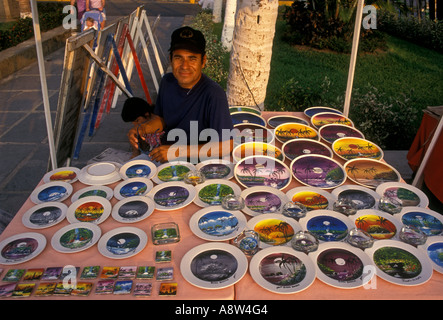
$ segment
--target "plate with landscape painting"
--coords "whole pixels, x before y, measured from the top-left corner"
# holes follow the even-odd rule
[[[157,175],[153,176],[151,180],[158,184],[174,181],[183,181],[185,175],[190,171],[195,171],[195,166],[191,163],[183,161],[171,161],[173,162],[168,162],[161,165],[157,168]]]
[[[235,106],[231,106],[229,107],[229,111],[230,113],[241,112],[247,112],[255,114],[260,116],[261,115],[261,111],[256,109],[257,108],[250,106],[252,107]]]
[[[234,172],[234,164],[228,160],[220,159],[208,159],[210,160],[205,160],[201,162],[196,165],[196,170],[200,171],[204,175],[206,179],[231,179],[234,175],[233,170]]]
[[[344,240],[346,238],[349,231],[354,228],[353,223],[348,217],[340,213],[330,210],[318,210],[309,212],[307,216],[298,220],[302,229],[310,232],[321,242],[336,242]]]
[[[427,239],[426,243],[424,245],[418,246],[419,249],[424,251],[430,259],[434,269],[436,271],[443,274],[443,236],[435,236]]]
[[[105,221],[109,216],[111,212],[112,206],[109,200],[102,197],[87,197],[78,200],[72,203],[69,207],[67,213],[67,220],[71,223],[85,222],[99,224]]]
[[[47,242],[45,236],[39,233],[31,232],[16,234],[7,238],[0,242],[0,264],[7,265],[11,265],[23,263],[32,259],[38,256],[45,249]]]
[[[122,200],[125,198],[136,196],[144,196],[153,188],[153,184],[151,180],[146,178],[129,178],[119,183],[114,189],[114,197],[118,200]]]
[[[52,202],[56,201],[61,202],[67,199],[72,194],[73,188],[70,183],[58,181],[46,183],[35,188],[33,192],[31,193],[30,198],[33,203],[38,204],[48,202]]]
[[[235,178],[241,185],[247,188],[257,186],[270,186],[277,189],[283,189],[290,184],[292,177],[289,168],[282,162],[274,158],[263,156],[251,156],[243,159],[236,164],[234,171]]]
[[[285,115],[279,115],[271,117],[267,120],[267,122],[269,127],[274,128],[275,128],[280,125],[286,123],[298,123],[302,124],[307,125],[309,126],[309,122],[301,118],[295,116]]]
[[[308,125],[297,123],[285,123],[278,126],[274,129],[274,134],[276,139],[282,143],[295,139],[308,139],[319,140],[319,136],[317,130]]]
[[[352,121],[348,118],[341,114],[330,112],[325,112],[321,113],[318,113],[311,117],[311,123],[317,130],[319,129],[323,126],[329,124],[341,124],[349,126],[354,127],[354,125]]]
[[[235,113],[231,113],[231,118],[234,126],[240,124],[252,123],[257,124],[262,126],[266,126],[266,121],[259,115],[248,112],[233,112]]]
[[[382,197],[390,198],[393,202],[400,203],[402,207],[419,207],[426,208],[429,204],[429,200],[425,193],[419,189],[413,186],[406,183],[400,182],[387,182],[389,183],[384,183],[378,186],[375,191],[378,194]]]
[[[223,241],[235,238],[237,236],[245,229],[247,221],[243,213],[237,210],[226,210],[220,206],[213,206],[211,207],[201,209],[192,216],[189,222],[190,230],[197,236],[205,240],[214,241]]]
[[[341,138],[348,137],[360,138],[365,139],[364,134],[355,128],[347,125],[339,124],[328,124],[321,127],[318,132],[319,132],[320,138],[330,144],[331,144],[336,140]]]
[[[233,135],[234,145],[236,145],[248,142],[255,142],[253,141],[268,143],[272,143],[274,140],[274,135],[273,130],[268,129],[264,126],[250,123],[251,124],[241,124],[235,125],[233,131],[232,129]]]
[[[285,142],[281,148],[286,158],[293,160],[299,156],[304,155],[308,155],[317,154],[326,156],[332,158],[333,154],[331,149],[322,142],[310,139],[296,139]]]
[[[123,223],[133,223],[138,222],[145,219],[150,216],[153,212],[155,208],[155,204],[151,198],[144,196],[135,196],[133,197],[125,198],[121,200],[114,205],[112,209],[111,216],[117,221]]]
[[[296,251],[289,247],[277,246],[279,247],[271,247],[261,250],[252,257],[249,267],[250,273],[254,281],[263,288],[272,292],[280,294],[291,294],[303,291],[312,285],[316,277],[316,269],[314,263],[306,254]]]
[[[22,217],[22,224],[28,228],[35,229],[41,229],[53,226],[59,223],[65,219],[68,207],[68,206],[63,203],[57,202],[46,202],[34,206],[25,212],[25,213]]]
[[[395,240],[398,239],[398,235],[403,225],[402,224],[399,219],[394,216],[379,210],[369,209],[362,209],[364,210],[359,210],[356,214],[350,217],[353,220],[356,227],[365,231],[371,235],[375,240],[387,240],[391,239]]]
[[[53,236],[51,240],[51,244],[54,250],[63,253],[74,253],[78,252],[83,251],[90,248],[98,242],[100,238],[101,234],[101,229],[97,225],[89,223],[73,223],[58,230]]]
[[[167,211],[179,209],[185,207],[194,201],[196,194],[196,190],[194,186],[185,183],[180,181],[176,182],[166,182],[156,186],[147,194],[154,200],[157,210]]]
[[[415,227],[419,229],[429,237],[443,234],[443,218],[441,214],[437,212],[427,208],[413,207],[407,207],[402,209],[400,213],[393,215],[396,217],[405,225]]]
[[[241,196],[245,202],[245,207],[242,211],[246,214],[250,216],[255,216],[263,214],[276,213],[281,213],[284,205],[289,201],[286,195],[281,191],[271,187],[256,186],[256,187],[247,188],[241,192]]]
[[[398,182],[401,180],[401,176],[399,172],[393,167],[386,163],[378,160],[372,159],[354,159],[346,162],[344,165],[345,170],[349,179],[358,184],[370,188],[374,189],[383,183],[390,182]]]
[[[378,208],[378,203],[380,199],[380,195],[373,190],[366,187],[361,186],[357,185],[343,185],[331,191],[331,193],[339,200],[345,199],[351,201],[357,206],[357,210],[368,209],[374,209]]]
[[[241,189],[236,183],[223,179],[210,179],[201,184],[199,184],[195,187],[197,195],[194,200],[194,203],[201,207],[221,205],[222,199],[226,196],[232,194],[237,196],[241,194]]]
[[[267,247],[283,245],[289,246],[291,240],[296,233],[302,230],[300,224],[295,220],[280,214],[274,214],[270,213],[270,214],[259,215],[252,218],[247,222],[247,229],[256,231],[259,235],[261,248],[267,248]]]
[[[375,144],[370,141],[363,139],[359,138],[347,137],[336,139],[332,145],[332,149],[337,156],[346,161],[358,158],[366,158],[380,160],[383,158],[383,153],[382,149]]]
[[[320,155],[304,155],[296,158],[292,161],[290,166],[292,174],[296,180],[305,185],[325,189],[329,189],[337,187],[343,184],[346,179],[346,174],[341,164],[332,158]]]
[[[79,169],[75,167],[61,167],[63,168],[58,168],[51,171],[47,173],[43,176],[43,181],[46,183],[50,182],[59,181],[70,183],[72,183],[78,180],[78,174],[80,173],[80,169]]]
[[[111,200],[114,195],[114,190],[107,186],[90,186],[81,189],[77,191],[73,194],[71,198],[71,202],[75,202],[79,199],[91,196],[100,196],[107,199],[107,200]]]
[[[425,252],[401,241],[391,240],[382,240],[374,242],[373,247],[364,250],[372,260],[377,269],[377,275],[383,279],[394,284],[405,286],[411,286],[420,285],[427,282],[432,277],[433,268],[429,259]]]
[[[133,227],[119,227],[105,233],[100,239],[98,243],[98,251],[105,257],[113,259],[123,259],[131,257],[138,254],[146,247],[148,240],[146,233],[141,229]]]
[[[302,203],[306,207],[308,211],[317,210],[325,210],[327,209],[332,210],[334,203],[336,199],[331,193],[325,190],[318,188],[306,186],[302,186],[291,189],[286,192],[286,196],[288,197],[289,201],[298,202]]]
[[[342,112],[336,109],[330,107],[320,106],[313,106],[315,107],[311,107],[304,110],[304,114],[308,117],[310,118],[315,115],[319,113],[328,112],[332,113],[343,114]]]
[[[123,179],[136,178],[145,178],[150,179],[157,174],[157,167],[153,162],[146,160],[133,160],[124,164],[120,169],[119,173]]]
[[[249,142],[247,143],[241,144],[235,147],[232,153],[233,159],[236,163],[237,162],[249,156],[259,155],[272,157],[284,162],[285,157],[282,151],[277,147],[271,144],[260,142]]]

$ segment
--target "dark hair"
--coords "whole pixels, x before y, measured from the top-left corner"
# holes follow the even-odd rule
[[[131,97],[125,101],[122,109],[121,116],[124,122],[131,122],[135,121],[138,117],[143,116],[141,117],[146,117],[146,113],[149,113],[149,116],[153,111],[155,106],[149,104],[148,102],[141,98],[135,97]]]

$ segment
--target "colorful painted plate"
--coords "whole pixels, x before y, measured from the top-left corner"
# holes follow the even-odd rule
[[[402,227],[402,222],[394,216],[379,210],[369,209],[362,209],[364,210],[359,210],[356,214],[350,217],[354,222],[355,226],[356,227],[365,231],[371,235],[375,240],[397,240],[399,234]]]
[[[231,113],[231,118],[234,126],[235,125],[248,123],[252,123],[264,126],[266,126],[266,122],[261,116],[248,112],[233,112],[235,113]]]
[[[81,189],[74,193],[71,198],[71,202],[75,202],[79,199],[91,196],[100,196],[108,200],[111,200],[114,194],[114,192],[110,187],[104,186],[90,186]]]
[[[287,158],[292,161],[299,156],[304,155],[308,155],[317,154],[326,156],[332,158],[333,154],[331,149],[327,146],[321,142],[315,140],[309,139],[295,139],[286,142],[283,144],[282,149],[283,152],[286,157]]]
[[[125,198],[136,196],[143,196],[147,194],[153,187],[152,181],[146,178],[131,178],[123,181],[118,184],[114,189],[114,196],[117,200],[121,200]]]
[[[25,212],[22,218],[22,222],[25,227],[32,229],[41,229],[54,226],[64,220],[67,212],[68,206],[62,203],[58,202],[46,202],[34,206]]]
[[[192,216],[189,222],[190,229],[195,235],[202,239],[212,241],[223,241],[232,239],[239,235],[246,227],[246,217],[239,211],[231,211],[223,209],[220,205],[201,209]]]
[[[234,175],[233,171],[234,169],[234,164],[227,160],[221,159],[212,159],[206,160],[201,162],[196,165],[196,169],[203,173],[206,179],[231,179]]]
[[[339,200],[346,199],[353,202],[357,206],[357,210],[368,209],[377,209],[379,200],[380,199],[380,195],[371,189],[362,186],[356,185],[343,185],[331,191],[331,193]]]
[[[98,242],[101,236],[101,229],[97,225],[89,223],[74,223],[64,227],[58,230],[53,236],[51,240],[51,244],[54,250],[63,253],[74,253],[78,252],[83,251],[90,248]]]
[[[283,214],[273,214],[271,213],[262,215],[256,216],[249,220],[247,224],[247,229],[256,231],[259,235],[260,239],[260,248],[266,248],[272,246],[285,245],[290,246],[290,241],[297,232],[303,230],[296,220],[282,215]]]
[[[73,188],[71,184],[64,182],[55,181],[53,182],[46,183],[35,188],[33,192],[31,193],[30,198],[33,203],[38,204],[48,202],[54,202],[56,201],[61,202],[67,199],[71,195]]]
[[[80,173],[80,169],[79,169],[75,167],[65,167],[61,168],[55,169],[45,174],[43,178],[44,183],[47,183],[57,181],[72,183],[78,180],[78,174]]]
[[[277,140],[283,143],[295,139],[308,139],[319,140],[319,136],[317,130],[310,126],[298,123],[285,123],[278,126],[274,129],[274,134]]]
[[[274,141],[274,134],[272,130],[268,129],[264,126],[259,125],[250,123],[251,124],[241,124],[235,125],[233,131],[233,135],[234,145],[236,145],[248,142],[255,142],[253,141],[268,143],[272,144]]]
[[[403,242],[392,240],[375,241],[373,247],[365,250],[365,251],[372,260],[377,269],[377,275],[383,279],[394,284],[406,286],[413,286],[422,284],[426,282],[431,278],[433,270],[431,263],[425,252]]]
[[[195,166],[189,162],[179,161],[170,162],[160,165],[157,169],[157,174],[151,179],[157,184],[168,182],[177,181],[183,181],[185,176],[187,172],[195,170]]]
[[[300,219],[299,222],[302,229],[310,232],[321,242],[337,242],[345,239],[349,231],[354,228],[352,221],[344,215],[330,210],[315,210],[317,211],[312,211],[305,217]]]
[[[318,113],[329,112],[340,114],[344,114],[342,112],[336,109],[330,107],[318,106],[313,106],[315,107],[311,107],[304,110],[304,114],[308,117],[310,118]]]
[[[383,183],[388,182],[398,182],[401,180],[401,176],[399,172],[394,168],[388,164],[384,162],[378,160],[370,159],[354,159],[346,162],[344,166],[346,172],[349,179],[358,184],[374,189]]]
[[[436,271],[443,274],[443,236],[435,236],[427,239],[426,243],[424,245],[418,246],[418,248],[424,251],[427,255],[431,261],[434,269]]]
[[[249,142],[247,143],[241,144],[235,147],[232,153],[233,159],[236,163],[237,162],[249,156],[259,155],[263,156],[267,156],[275,158],[281,161],[284,161],[285,157],[282,151],[277,147],[271,144],[260,142]]]
[[[237,163],[234,169],[234,174],[237,181],[243,186],[247,188],[255,186],[270,186],[277,189],[283,189],[289,185],[291,181],[291,173],[288,167],[282,162],[274,158],[263,156],[251,156],[243,159]]]
[[[242,279],[246,273],[248,268],[248,260],[241,250],[234,246],[226,243],[216,243],[212,242],[203,244],[193,248],[184,255],[180,264],[180,271],[185,280],[197,287],[205,289],[221,289],[229,287],[233,285]]]
[[[261,250],[252,257],[249,267],[250,273],[254,281],[263,288],[272,292],[282,294],[291,294],[303,291],[312,285],[316,277],[316,269],[314,264],[310,258],[305,254],[288,247],[271,247]]]
[[[121,177],[119,171],[121,167],[121,164],[114,162],[98,162],[86,166],[80,170],[79,177],[80,182],[89,185],[107,185],[121,180]]]
[[[255,114],[260,116],[261,115],[261,111],[256,109],[255,107],[251,107],[235,106],[231,106],[229,107],[229,111],[230,113],[241,112],[247,112]]]
[[[330,124],[340,124],[347,125],[353,127],[354,127],[354,125],[352,121],[348,118],[341,114],[329,112],[324,112],[322,113],[318,113],[311,117],[311,124],[317,129],[318,129],[325,125]]]
[[[276,213],[281,213],[284,205],[289,201],[286,195],[281,191],[271,187],[259,186],[248,188],[241,192],[241,196],[245,202],[245,207],[242,211],[246,214],[250,216],[255,216],[263,214]]]
[[[141,221],[145,219],[150,216],[153,212],[155,208],[155,204],[151,198],[143,196],[134,196],[119,201],[113,206],[111,214],[114,219],[119,222],[124,223],[133,223]]]
[[[426,208],[414,207],[407,207],[402,209],[400,213],[393,215],[396,217],[405,225],[417,227],[429,237],[432,236],[443,235],[443,219],[442,215],[437,212]]]
[[[339,124],[328,124],[321,127],[318,132],[319,132],[320,138],[327,142],[327,143],[332,144],[336,140],[340,138],[349,137],[361,138],[364,139],[364,135],[360,131],[353,127],[347,125]]]
[[[363,286],[371,281],[375,274],[372,269],[373,263],[367,254],[360,249],[352,246],[346,243],[335,242],[333,243],[321,243],[317,251],[309,253],[309,257],[313,260],[316,265],[318,279],[327,284],[336,288],[349,289],[357,288]]]
[[[382,197],[386,197],[392,199],[396,202],[401,203],[402,207],[419,207],[426,208],[429,204],[429,200],[425,193],[419,189],[411,185],[405,183],[399,182],[387,182],[389,183],[384,183],[378,186],[375,191],[378,194]]]
[[[309,126],[309,122],[301,118],[295,116],[283,115],[278,115],[276,116],[270,117],[267,121],[269,127],[274,128],[275,128],[280,125],[286,123],[298,123],[303,124]]]
[[[36,257],[43,251],[46,246],[47,242],[45,236],[38,233],[31,232],[25,233],[17,234],[7,238],[0,242],[0,264],[7,265],[11,265],[23,263],[32,259]]]
[[[288,197],[289,201],[299,202],[306,206],[308,211],[328,209],[331,210],[333,209],[333,205],[336,199],[332,194],[325,190],[319,188],[304,186],[293,188],[286,192],[286,196]]]
[[[138,228],[132,227],[119,227],[108,232],[101,237],[98,243],[98,250],[105,257],[113,259],[125,259],[137,255],[147,246],[148,238],[145,232]]]
[[[358,158],[366,158],[380,160],[382,159],[384,154],[382,149],[375,144],[367,140],[359,138],[347,137],[336,139],[332,145],[332,149],[337,156],[346,161]]]
[[[341,164],[332,158],[320,155],[304,155],[298,157],[292,161],[290,166],[292,174],[296,180],[305,185],[325,189],[329,189],[337,187],[343,184],[346,179],[346,174]]]
[[[72,203],[69,207],[67,213],[67,219],[69,223],[87,222],[92,223],[99,224],[105,221],[109,216],[111,212],[112,206],[109,200],[102,197],[87,197],[78,200]]]
[[[154,200],[157,210],[168,211],[183,208],[193,202],[196,196],[196,189],[191,185],[179,181],[177,182],[166,182],[156,186],[147,194]]]
[[[216,206],[221,205],[221,202],[224,197],[230,194],[239,195],[241,194],[241,188],[237,184],[227,180],[223,179],[213,179],[203,182],[205,183],[200,184],[195,187],[196,191],[196,196],[194,200],[194,203],[201,207]]]
[[[157,168],[155,164],[150,161],[146,160],[133,160],[126,163],[121,167],[119,172],[122,179],[137,178],[145,178],[150,179],[157,174]]]

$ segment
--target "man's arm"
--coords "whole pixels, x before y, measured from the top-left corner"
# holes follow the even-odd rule
[[[132,128],[128,133],[129,142],[133,148],[138,149],[139,143],[138,137],[144,138],[147,134],[164,131],[165,123],[163,118],[155,114],[151,114],[147,121],[141,124],[137,127]]]

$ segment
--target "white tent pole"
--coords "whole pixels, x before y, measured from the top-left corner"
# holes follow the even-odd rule
[[[40,78],[43,100],[46,122],[47,131],[51,162],[52,164],[52,169],[57,169],[57,164],[52,124],[49,101],[45,70],[40,28],[37,5],[35,0],[30,0],[32,14],[34,33],[38,63],[39,68]]]
[[[345,97],[344,109],[343,113],[347,118],[349,114],[350,103],[352,92],[355,68],[358,50],[362,18],[364,4],[364,0],[358,0],[356,16],[355,20],[353,40],[351,54],[350,64],[348,76],[346,92]]]

